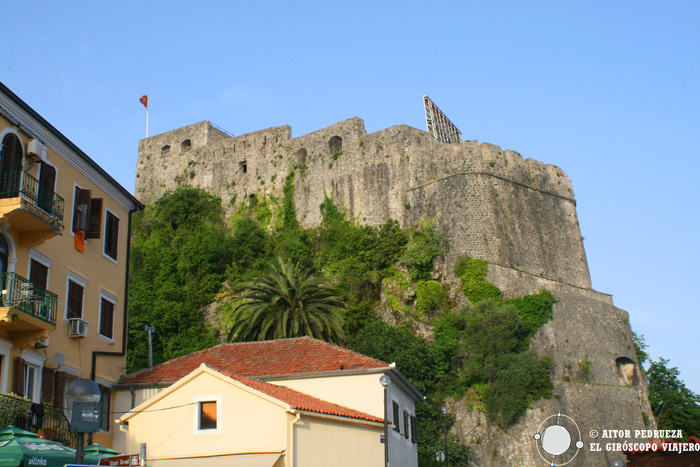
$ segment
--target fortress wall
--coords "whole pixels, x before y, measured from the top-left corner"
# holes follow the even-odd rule
[[[299,220],[305,228],[317,225],[321,222],[319,207],[327,194],[363,224],[379,225],[391,218],[399,221],[402,226],[417,225],[421,217],[434,218],[451,243],[446,262],[449,275],[455,258],[464,254],[485,259],[490,263],[512,267],[540,276],[582,287],[590,287],[591,283],[577,219],[571,183],[565,173],[558,167],[527,159],[512,151],[503,151],[497,146],[468,140],[455,145],[440,143],[423,131],[402,124],[367,135],[362,120],[355,117],[306,135],[291,139],[291,128],[286,125],[224,139],[207,121],[140,141],[136,195],[145,202],[152,202],[169,189],[186,184],[201,187],[220,196],[224,207],[230,212],[235,201],[239,203],[253,195],[282,196],[282,187],[290,166],[297,169],[295,201]],[[192,150],[179,153],[180,141],[188,137],[192,140]],[[171,157],[161,157],[160,149],[166,142],[171,145]]]

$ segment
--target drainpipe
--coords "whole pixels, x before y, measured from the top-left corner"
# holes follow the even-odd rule
[[[137,207],[129,211],[128,219],[127,240],[126,263],[126,279],[124,291],[123,331],[122,346],[121,351],[117,352],[101,351],[93,351],[92,356],[91,375],[90,379],[95,380],[97,359],[98,356],[125,356],[126,354],[127,333],[128,323],[128,304],[130,257],[131,243],[132,215],[140,209],[137,204]]]
[[[290,467],[294,465],[294,426],[300,419],[302,415],[298,412],[294,412],[291,414],[295,415],[295,419],[291,420],[289,424],[288,452],[288,455],[286,460],[285,465]]]

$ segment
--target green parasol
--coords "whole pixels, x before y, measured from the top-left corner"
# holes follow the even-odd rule
[[[40,438],[37,434],[15,427],[10,426],[0,429],[0,467],[35,466],[62,467],[66,464],[75,464],[76,457],[75,450],[58,443]]]
[[[102,457],[117,456],[123,454],[119,452],[110,448],[105,447],[98,444],[93,444],[85,447],[84,452],[85,453],[84,458],[83,464],[93,464],[97,465]]]

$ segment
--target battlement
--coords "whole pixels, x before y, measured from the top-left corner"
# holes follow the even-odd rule
[[[533,160],[491,144],[472,141],[448,144],[437,141],[427,132],[405,125],[399,125],[368,134],[362,119],[355,117],[293,139],[291,126],[279,126],[237,136],[230,136],[206,121],[140,140],[135,194],[147,204],[180,185],[198,186],[221,197],[225,209],[232,212],[235,204],[253,195],[281,197],[284,178],[290,169],[297,168],[303,176],[297,177],[296,208],[300,222],[307,227],[318,225],[321,220],[319,206],[327,194],[362,223],[377,225],[396,218],[403,227],[417,224],[421,217],[434,218],[450,242],[447,264],[463,253],[482,258],[494,264],[521,269],[529,273],[581,287],[590,287],[590,278],[577,220],[573,190],[569,179],[560,168]]]

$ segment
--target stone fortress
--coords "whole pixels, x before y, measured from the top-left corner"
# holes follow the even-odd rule
[[[593,291],[578,221],[572,185],[564,171],[490,144],[473,141],[442,143],[426,132],[402,124],[367,135],[362,119],[352,118],[293,139],[290,126],[275,127],[233,137],[206,121],[140,140],[137,165],[136,197],[148,204],[180,185],[195,185],[221,197],[223,206],[231,211],[236,203],[258,196],[273,195],[281,198],[284,181],[290,167],[296,168],[296,214],[304,227],[320,224],[319,206],[327,194],[362,223],[377,225],[396,218],[403,227],[417,224],[422,217],[435,219],[435,225],[448,236],[449,246],[441,273],[454,283],[452,267],[456,258],[466,254],[489,262],[488,281],[499,287],[507,298],[549,289],[559,301],[554,306],[553,317],[532,340],[539,355],[549,355],[553,363],[553,398],[536,402],[519,423],[504,432],[487,422],[484,415],[462,401],[451,402],[450,409],[458,419],[453,431],[476,452],[480,466],[549,466],[540,455],[534,436],[543,420],[560,412],[575,420],[581,435],[572,432],[572,446],[564,456],[577,456],[567,465],[578,466],[606,465],[624,456],[617,452],[590,452],[588,443],[641,442],[637,439],[591,439],[590,432],[616,429],[639,430],[656,428],[648,400],[647,383],[638,366],[627,312],[614,306],[611,295]],[[590,361],[590,383],[575,382],[578,363]],[[584,447],[577,451],[574,443],[580,440]]]

